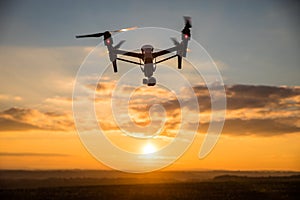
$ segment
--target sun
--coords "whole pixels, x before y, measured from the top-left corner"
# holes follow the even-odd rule
[[[146,144],[143,148],[143,153],[146,154],[153,153],[157,150],[155,146],[150,143]]]

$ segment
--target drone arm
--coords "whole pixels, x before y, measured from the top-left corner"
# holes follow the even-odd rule
[[[163,50],[156,52],[151,55],[153,55],[153,59],[154,58],[170,53],[171,53],[178,50],[178,46],[174,46],[176,47],[173,47]]]
[[[167,58],[160,60],[154,63],[156,64],[166,61],[175,57],[179,58],[177,59],[178,63],[177,65],[179,70],[180,69],[182,68],[182,56],[177,54],[175,55],[173,55]]]
[[[141,58],[141,55],[138,53],[133,52],[129,52],[121,50],[118,49],[118,46],[120,46],[120,43],[114,47],[112,46],[113,40],[112,42],[112,38],[105,40],[105,45],[106,45],[109,52],[109,57],[113,65],[113,69],[115,73],[118,72],[117,65],[117,60],[118,60],[134,64],[136,64],[140,65],[140,63],[136,62],[121,58],[118,58],[117,54],[128,56],[134,57]]]
[[[116,49],[115,48],[115,53],[118,54],[126,56],[134,57],[137,58],[142,59],[143,57],[141,53],[130,52],[122,50]]]
[[[140,65],[142,64],[134,61],[133,61],[121,58],[115,58],[118,60],[125,62],[126,62],[133,64]]]
[[[179,55],[173,55],[169,57],[158,61],[154,63],[156,64],[166,61],[175,57]]]

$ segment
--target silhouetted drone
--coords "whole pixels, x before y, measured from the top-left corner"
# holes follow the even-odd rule
[[[134,64],[140,65],[141,69],[145,76],[143,80],[143,84],[147,84],[149,86],[154,86],[156,83],[156,79],[152,76],[156,69],[156,64],[160,63],[173,58],[178,57],[178,69],[181,69],[182,65],[182,57],[186,57],[187,51],[188,42],[191,37],[190,27],[191,28],[191,17],[184,17],[185,21],[185,25],[182,31],[181,30],[182,36],[182,41],[179,43],[175,38],[171,38],[175,46],[164,50],[156,51],[158,52],[153,52],[154,49],[152,45],[143,45],[141,48],[141,53],[132,52],[119,49],[121,45],[125,42],[124,40],[119,43],[115,46],[113,46],[113,41],[111,33],[125,31],[134,29],[135,27],[131,28],[112,31],[106,31],[101,33],[97,33],[85,35],[76,36],[76,38],[95,37],[99,37],[104,36],[104,43],[107,47],[109,54],[110,59],[113,65],[113,69],[115,73],[118,71],[117,66],[117,60],[118,60]],[[139,58],[141,62],[140,63],[122,58],[118,57],[118,54],[131,57]],[[156,61],[156,58],[163,55],[171,53],[176,51],[176,54],[166,58]]]

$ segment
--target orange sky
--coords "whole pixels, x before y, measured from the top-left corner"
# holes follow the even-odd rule
[[[194,88],[199,100],[201,122],[197,136],[189,150],[178,160],[165,170],[190,170],[217,169],[240,170],[300,170],[299,147],[300,132],[299,121],[299,107],[300,99],[298,87],[278,87],[235,85],[226,87],[228,103],[226,121],[222,134],[217,144],[211,153],[202,160],[197,157],[207,129],[207,124],[210,114],[210,103],[206,101],[208,93],[206,87],[200,85]],[[0,114],[1,131],[0,138],[1,153],[0,168],[6,169],[110,169],[92,157],[83,146],[75,130],[71,108],[71,99],[56,97],[44,101],[45,108],[61,108],[51,112],[36,108],[25,108],[17,107],[4,110]],[[158,149],[168,144],[176,135],[176,124],[180,124],[180,118],[178,114],[179,105],[175,103],[167,104],[176,98],[163,89],[143,87],[136,91],[131,98],[129,112],[134,122],[142,126],[147,125],[150,121],[147,111],[149,105],[154,104],[158,99],[165,105],[167,120],[164,128],[159,137],[153,145]],[[147,141],[137,142],[131,141],[130,137],[122,136],[113,120],[109,102],[112,89],[114,85],[109,79],[100,83],[101,87],[98,86],[97,94],[107,97],[95,102],[98,120],[106,135],[114,144],[128,151],[139,153],[143,152]],[[143,98],[146,93],[148,98]]]

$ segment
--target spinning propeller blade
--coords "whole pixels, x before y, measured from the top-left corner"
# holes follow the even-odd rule
[[[176,45],[176,46],[180,44],[177,40],[177,39],[173,37],[169,38],[173,41],[174,45]]]
[[[192,28],[191,21],[191,17],[187,16],[184,16],[185,24],[185,28]]]
[[[125,28],[119,30],[109,31],[113,33],[118,32],[123,32],[133,30],[139,28],[136,26],[133,27]]]
[[[191,37],[190,28],[192,27],[191,22],[191,17],[185,16],[184,16],[185,23],[184,30],[183,28],[182,32],[186,38]]]
[[[121,41],[114,47],[115,49],[119,49],[121,46],[125,41],[126,40],[123,40]]]
[[[104,35],[104,32],[100,33],[97,33],[84,35],[80,35],[76,36],[76,38],[80,38],[93,37],[100,37]]]
[[[107,31],[104,32],[91,34],[81,35],[76,36],[76,38],[80,38],[95,37],[99,37],[103,36],[110,37],[110,33],[123,32],[136,29],[137,28],[139,28],[135,26],[135,27],[124,28],[119,30]]]

